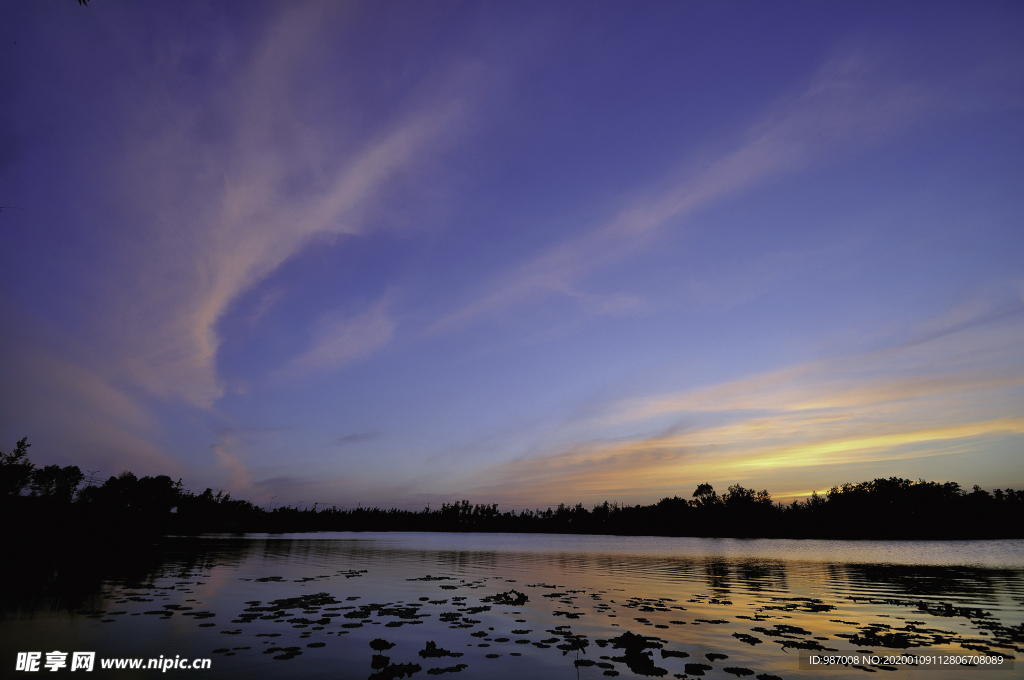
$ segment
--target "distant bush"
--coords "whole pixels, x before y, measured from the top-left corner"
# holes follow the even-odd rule
[[[103,530],[107,535],[226,532],[389,531],[513,532],[636,535],[866,539],[963,539],[1024,537],[1024,491],[995,489],[992,493],[975,486],[968,493],[955,482],[939,483],[893,477],[831,487],[827,493],[785,505],[773,502],[768,490],[755,491],[735,483],[720,497],[710,483],[699,484],[689,500],[676,495],[646,506],[603,502],[589,510],[581,504],[554,508],[501,512],[496,504],[447,503],[437,510],[410,511],[374,508],[339,509],[335,507],[302,509],[286,506],[269,511],[209,488],[197,495],[165,475],[138,478],[128,470],[100,485],[77,488],[85,478],[76,466],[49,465],[37,470],[27,457],[28,439],[21,439],[10,454],[0,453],[0,491],[5,529],[55,525]],[[526,602],[526,596],[512,589],[497,604],[519,605]]]

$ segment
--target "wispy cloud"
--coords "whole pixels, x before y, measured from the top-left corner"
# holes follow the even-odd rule
[[[463,104],[459,86],[437,88],[430,97],[413,98],[360,135],[362,142],[343,139],[344,134],[300,109],[305,95],[293,83],[308,64],[310,42],[329,41],[328,31],[338,7],[325,3],[282,6],[282,15],[224,95],[209,95],[208,104],[229,129],[224,138],[210,144],[196,129],[204,122],[192,106],[158,90],[149,94],[161,116],[125,136],[138,135],[121,162],[124,182],[118,184],[155,237],[126,244],[137,285],[124,288],[116,306],[122,317],[111,320],[128,379],[159,396],[180,398],[206,408],[221,396],[223,389],[215,370],[215,358],[220,345],[216,324],[233,302],[320,235],[363,233],[370,214],[395,178],[423,166],[440,139],[451,130]],[[373,340],[349,338],[349,345],[321,346],[299,362],[307,366],[335,364],[369,348],[392,331],[382,314],[363,319]],[[263,309],[277,301],[266,297]]]
[[[237,454],[230,451],[234,442],[232,437],[228,437],[220,443],[213,445],[212,449],[218,462],[229,472],[228,487],[236,496],[252,491],[254,486],[252,474]]]
[[[1006,315],[991,315],[989,306],[976,307],[974,317],[951,320],[957,327],[915,342],[903,343],[868,353],[815,361],[760,375],[675,393],[615,401],[585,422],[582,429],[596,433],[590,440],[554,446],[532,457],[482,469],[475,478],[475,491],[519,499],[556,498],[567,490],[588,499],[652,497],[679,492],[707,479],[728,483],[745,480],[772,480],[781,485],[801,470],[853,469],[862,468],[866,477],[876,464],[903,460],[909,468],[924,471],[934,456],[965,454],[976,456],[994,442],[1024,436],[1024,361],[1019,351],[1024,333],[1021,323],[1002,323]],[[827,484],[850,480],[833,478]]]
[[[939,92],[920,83],[901,81],[885,76],[885,64],[859,51],[825,63],[801,92],[780,100],[765,113],[763,119],[750,127],[732,150],[687,161],[675,178],[666,179],[664,188],[654,190],[624,208],[606,222],[595,226],[583,235],[553,247],[497,278],[482,295],[445,316],[429,330],[434,333],[456,328],[480,316],[502,310],[540,296],[554,294],[580,297],[583,278],[648,246],[652,237],[665,228],[680,226],[680,220],[728,196],[801,169],[845,147],[870,145],[903,128],[909,121],[941,103]]]
[[[290,376],[305,375],[315,371],[335,370],[353,361],[366,356],[389,342],[394,334],[397,323],[388,315],[386,302],[381,302],[368,311],[353,317],[339,319],[334,313],[320,320],[314,339],[313,346],[303,354],[293,359],[281,370],[280,374]]]
[[[334,444],[338,446],[347,446],[363,442],[377,439],[381,437],[381,433],[373,431],[368,432],[358,432],[345,435],[339,437],[334,440]]]
[[[136,396],[80,362],[68,360],[58,351],[45,347],[37,337],[2,335],[0,339],[0,384],[4,385],[0,402],[2,413],[0,424],[28,438],[33,445],[31,459],[38,464],[79,465],[82,469],[98,467],[103,477],[129,469],[141,474],[181,474],[185,467],[153,441],[159,423]],[[0,448],[7,449],[14,442],[0,442]]]

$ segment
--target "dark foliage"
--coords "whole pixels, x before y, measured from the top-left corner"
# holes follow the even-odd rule
[[[0,450],[0,496],[18,496],[31,480],[34,466],[27,458],[27,450],[31,445],[27,444],[27,438],[22,438],[16,445],[14,450],[10,454],[5,454]]]
[[[138,478],[128,470],[100,485],[75,489],[84,479],[78,467],[49,465],[38,470],[27,458],[28,442],[23,438],[9,455],[0,452],[0,500],[4,527],[8,533],[58,527],[63,531],[95,532],[101,526],[107,534],[126,536],[226,532],[393,531],[557,533],[633,535],[881,539],[967,539],[1024,537],[1024,492],[997,489],[990,493],[975,486],[969,493],[953,482],[941,483],[890,478],[836,486],[823,495],[814,494],[804,502],[774,503],[769,493],[734,485],[720,497],[709,483],[700,484],[689,499],[668,496],[654,504],[629,506],[606,502],[588,509],[581,504],[545,509],[500,512],[497,505],[474,505],[465,500],[420,512],[377,508],[339,509],[335,507],[302,509],[287,506],[268,511],[210,488],[196,495],[166,475]]]
[[[67,466],[62,468],[57,465],[49,465],[40,469],[34,470],[31,478],[30,485],[32,495],[50,498],[63,503],[71,503],[75,496],[77,488],[84,479],[84,475],[77,466]]]

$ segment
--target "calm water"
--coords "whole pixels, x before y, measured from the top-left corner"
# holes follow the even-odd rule
[[[449,675],[459,678],[592,678],[648,676],[726,678],[860,678],[869,673],[912,678],[1024,678],[1024,662],[1009,668],[884,668],[879,666],[801,669],[797,659],[811,650],[832,654],[1018,654],[1024,644],[1024,541],[958,542],[869,542],[697,539],[543,535],[340,533],[174,539],[159,559],[79,585],[73,594],[44,591],[8,602],[1,621],[4,677],[34,675],[13,672],[18,651],[96,651],[98,657],[210,657],[213,668],[203,671],[169,670],[169,674],[221,678],[352,678]],[[103,671],[97,666],[94,677],[151,677],[159,671]],[[529,599],[517,605],[494,596],[515,590]],[[377,638],[394,645],[377,657],[369,644]]]

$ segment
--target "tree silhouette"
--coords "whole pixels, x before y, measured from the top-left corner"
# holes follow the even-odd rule
[[[711,484],[706,482],[697,486],[692,495],[697,501],[699,505],[706,506],[716,504],[719,502],[718,496]]]
[[[32,474],[30,485],[33,495],[46,497],[63,502],[72,502],[78,485],[84,480],[84,475],[77,466],[70,466],[62,467],[54,464],[35,470]]]
[[[18,496],[31,480],[35,466],[27,458],[27,450],[31,445],[27,444],[27,436],[16,443],[15,450],[6,455],[0,450],[0,495],[7,496]]]

